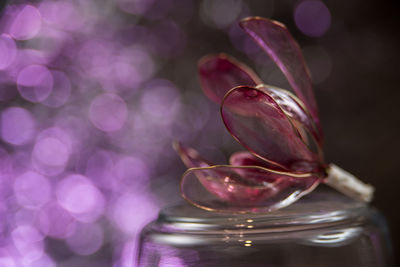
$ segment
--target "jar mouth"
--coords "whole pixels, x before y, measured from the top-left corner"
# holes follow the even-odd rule
[[[365,203],[353,200],[325,187],[321,187],[314,193],[304,197],[292,205],[283,209],[267,213],[243,214],[237,214],[217,212],[211,212],[200,209],[187,203],[182,203],[165,208],[161,211],[157,220],[152,226],[162,232],[179,233],[179,232],[204,234],[233,233],[264,233],[287,232],[321,228],[350,223],[358,224],[364,220],[368,212],[368,207]]]

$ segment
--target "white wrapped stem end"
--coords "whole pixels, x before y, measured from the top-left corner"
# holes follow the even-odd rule
[[[373,198],[374,188],[372,185],[366,184],[361,181],[353,175],[337,166],[331,163],[328,171],[328,175],[325,181],[326,184],[334,188],[340,192],[354,199],[366,202],[370,202]]]

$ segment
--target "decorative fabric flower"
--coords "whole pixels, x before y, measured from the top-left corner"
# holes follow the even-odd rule
[[[309,74],[300,47],[282,23],[259,17],[250,17],[241,21],[240,25],[271,58],[285,75],[295,94],[283,89],[264,84],[258,76],[248,67],[229,56],[222,54],[204,57],[199,63],[199,75],[203,91],[208,98],[219,104],[222,119],[228,131],[248,151],[238,152],[230,156],[230,165],[215,165],[202,158],[194,149],[175,143],[174,147],[187,167],[189,168],[182,177],[181,188],[183,197],[198,207],[209,210],[244,212],[272,211],[289,205],[311,191],[320,183],[327,183],[356,198],[367,201],[371,199],[373,188],[358,181],[355,177],[332,164],[328,165],[324,162],[322,148],[323,136]]]

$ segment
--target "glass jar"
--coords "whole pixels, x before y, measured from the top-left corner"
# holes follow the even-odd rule
[[[308,195],[289,207],[274,212],[263,214],[228,214],[205,211],[185,203],[166,208],[161,211],[157,220],[149,224],[142,230],[138,255],[138,266],[208,266],[232,266],[305,267],[319,266],[323,267],[392,266],[389,240],[384,219],[376,210],[363,203],[351,200],[335,192],[322,188]]]

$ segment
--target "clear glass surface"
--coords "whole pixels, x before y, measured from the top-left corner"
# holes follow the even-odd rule
[[[374,209],[362,203],[353,201],[341,195],[323,188],[305,197],[296,203],[284,209],[264,214],[228,214],[205,211],[185,203],[166,208],[160,212],[158,219],[145,227],[142,232],[138,252],[138,266],[146,266],[279,266],[322,266],[326,267],[335,266],[348,267],[363,266],[391,266],[390,246],[385,222],[382,216]]]

